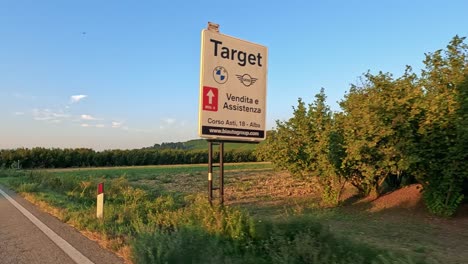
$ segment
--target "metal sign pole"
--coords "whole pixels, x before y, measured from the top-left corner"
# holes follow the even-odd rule
[[[208,141],[208,199],[211,206],[214,198],[213,195],[213,191],[219,190],[220,205],[224,205],[224,142],[220,141],[219,142],[215,141]],[[213,187],[213,168],[218,166],[219,170],[219,187]],[[218,159],[219,164],[214,164],[213,157],[213,145],[219,145],[219,161]]]
[[[223,205],[224,203],[224,142],[220,142],[219,149],[219,169],[220,171],[219,188],[220,204]]]
[[[213,167],[213,156],[212,158],[213,152],[213,142],[209,141],[208,152],[208,188],[209,202],[211,206],[212,204],[213,197],[212,193],[213,185],[212,181]]]

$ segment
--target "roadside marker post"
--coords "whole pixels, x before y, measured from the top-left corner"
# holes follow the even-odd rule
[[[104,183],[100,183],[98,184],[97,193],[97,213],[96,215],[98,219],[102,219],[103,218],[104,200]]]

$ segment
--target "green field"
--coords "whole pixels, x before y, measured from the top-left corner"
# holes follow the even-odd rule
[[[207,179],[207,165],[159,166],[31,171],[0,171],[0,184],[10,187],[64,221],[102,241],[104,245],[136,263],[252,263],[463,263],[468,258],[466,237],[467,229],[463,229],[463,220],[428,219],[424,213],[416,213],[396,208],[377,212],[370,212],[367,207],[371,204],[347,205],[336,208],[322,208],[313,182],[293,178],[287,173],[274,171],[269,163],[226,164],[225,206],[210,206],[206,199]],[[98,182],[105,182],[106,195],[105,216],[102,221],[95,219],[95,204],[96,186]]]
[[[226,151],[233,150],[237,150],[241,151],[246,150],[255,150],[258,144],[252,143],[226,143],[225,142],[224,147]],[[194,140],[190,140],[184,143],[188,150],[207,150],[208,148],[208,141],[203,139],[198,139]]]

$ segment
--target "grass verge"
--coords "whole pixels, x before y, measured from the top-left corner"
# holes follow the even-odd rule
[[[97,175],[90,173],[56,173],[36,171],[0,171],[0,182],[21,193],[40,204],[62,220],[105,241],[106,246],[136,263],[424,263],[420,260],[416,260],[400,254],[397,256],[366,244],[335,236],[330,230],[311,217],[299,216],[292,216],[279,220],[256,220],[247,213],[237,207],[210,206],[203,195],[168,193],[161,190],[146,190],[134,186],[125,172],[123,176],[109,175]],[[98,182],[104,182],[106,187],[106,203],[104,219],[98,221],[95,217],[96,200],[94,188]],[[163,171],[158,174],[153,171],[151,177],[159,177],[168,171]],[[189,173],[194,173],[193,168],[189,168]],[[140,171],[144,179],[148,176]]]

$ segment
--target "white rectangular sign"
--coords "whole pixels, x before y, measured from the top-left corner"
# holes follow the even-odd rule
[[[267,47],[228,36],[209,30],[203,30],[202,35],[199,110],[199,136],[204,138],[234,141],[260,141],[265,139],[266,96],[267,74]]]

